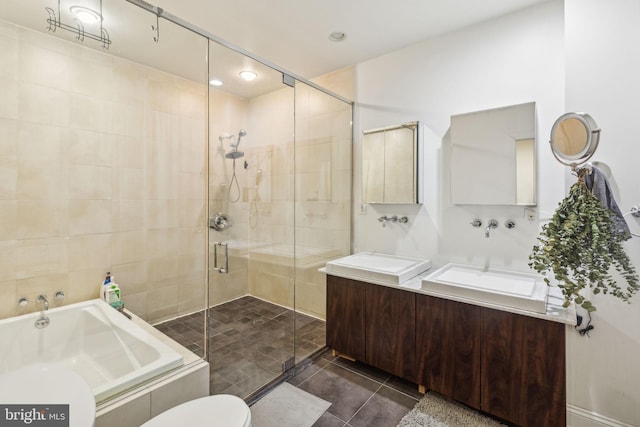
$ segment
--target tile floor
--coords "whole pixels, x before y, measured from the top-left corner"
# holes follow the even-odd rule
[[[314,427],[395,427],[404,415],[410,411],[422,396],[417,389],[417,385],[363,364],[332,356],[328,349],[308,367],[289,380],[290,383],[333,404],[314,425]]]
[[[325,346],[325,322],[264,301],[250,296],[246,296],[211,308],[209,321],[210,381],[210,394],[227,393],[246,398],[259,388],[281,375],[283,362],[293,356],[293,330],[295,316],[296,341],[296,360],[301,360]],[[204,338],[203,332],[204,318],[203,311],[155,325],[156,328],[200,356],[203,356]]]

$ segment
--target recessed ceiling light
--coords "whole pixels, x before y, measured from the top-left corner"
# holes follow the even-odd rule
[[[241,71],[239,74],[241,77],[242,78],[247,81],[251,81],[255,79],[257,76],[257,74],[255,72],[251,71]]]
[[[223,82],[217,79],[211,79],[209,82],[210,85],[215,86],[222,86],[223,84]]]
[[[346,38],[346,34],[343,32],[334,32],[329,35],[329,40],[337,42],[342,41]]]
[[[89,24],[94,24],[102,21],[103,19],[101,15],[97,12],[89,8],[81,6],[71,6],[70,11],[75,17],[75,18],[84,23]]]

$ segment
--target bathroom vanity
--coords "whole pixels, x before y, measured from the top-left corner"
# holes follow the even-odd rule
[[[421,391],[432,390],[474,408],[521,426],[566,426],[565,335],[566,324],[571,322],[571,313],[561,313],[558,299],[548,313],[530,313],[517,309],[506,309],[492,304],[442,296],[423,287],[420,277],[398,285],[392,285],[376,280],[369,280],[343,273],[334,274],[327,268],[327,346],[339,355],[357,360],[418,384]]]

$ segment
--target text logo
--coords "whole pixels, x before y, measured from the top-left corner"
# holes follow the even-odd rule
[[[0,404],[0,427],[14,427],[19,426],[42,427],[69,427],[69,404],[36,405],[32,404],[24,404],[4,405]]]

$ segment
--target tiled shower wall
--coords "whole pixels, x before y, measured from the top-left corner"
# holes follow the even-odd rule
[[[211,91],[210,207],[212,213],[220,211],[228,214],[234,226],[222,233],[212,231],[212,239],[229,241],[230,264],[229,275],[212,273],[211,282],[212,303],[216,304],[247,294],[290,308],[296,307],[299,311],[325,319],[325,276],[317,271],[327,260],[348,254],[350,249],[351,159],[351,110],[350,106],[302,83],[297,83],[294,90],[288,87],[246,100],[216,91]],[[225,158],[217,139],[219,134],[234,133],[240,129],[248,130],[241,147],[245,154],[236,164],[237,177],[241,190],[241,196],[237,203],[229,203],[227,194],[233,161]],[[352,67],[321,77],[321,85],[353,99],[354,80]],[[242,165],[245,159],[248,163],[246,170]]]
[[[206,86],[185,80],[71,43],[0,21],[0,200],[0,319],[36,310],[35,297],[42,292],[50,297],[59,289],[66,293],[65,304],[97,297],[100,283],[107,271],[112,271],[121,287],[124,301],[136,314],[152,322],[203,308],[206,246],[205,231]],[[26,310],[18,309],[16,302],[23,295],[31,301]]]

